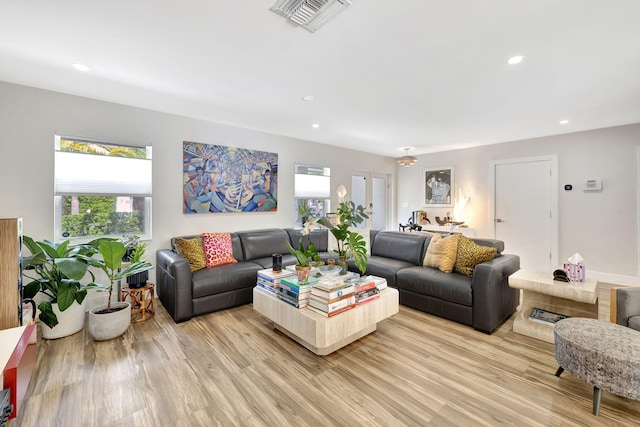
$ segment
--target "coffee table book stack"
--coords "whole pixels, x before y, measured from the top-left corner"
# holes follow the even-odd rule
[[[292,277],[295,276],[295,272],[292,272],[288,270],[282,270],[278,272],[274,272],[272,269],[264,269],[257,272],[257,288],[266,293],[276,298],[278,287],[282,278]]]
[[[300,284],[296,275],[282,278],[277,289],[277,297],[281,300],[297,308],[302,308],[307,307],[309,303],[309,299],[313,285],[318,282],[318,278],[310,277],[306,283]]]

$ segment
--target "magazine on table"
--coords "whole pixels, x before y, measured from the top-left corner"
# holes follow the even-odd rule
[[[552,312],[538,308],[534,308],[531,313],[529,317],[530,320],[548,324],[555,324],[560,320],[570,317],[565,315],[557,313]]]

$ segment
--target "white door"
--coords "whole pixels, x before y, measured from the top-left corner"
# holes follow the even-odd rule
[[[387,181],[387,177],[383,174],[364,172],[357,172],[352,175],[352,195],[351,199],[355,204],[364,206],[367,213],[370,217],[361,227],[379,230],[383,230],[387,228],[387,222],[389,207],[389,199]]]
[[[536,158],[497,162],[493,163],[494,183],[494,238],[505,241],[505,252],[520,256],[521,268],[544,271],[552,271],[556,267],[557,237],[556,203],[555,164],[554,158]]]

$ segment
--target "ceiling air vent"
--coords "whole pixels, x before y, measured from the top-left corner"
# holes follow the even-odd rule
[[[351,4],[351,0],[279,0],[269,9],[298,24],[309,31],[314,32],[323,25]]]

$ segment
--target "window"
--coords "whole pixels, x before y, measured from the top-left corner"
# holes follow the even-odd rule
[[[315,218],[323,216],[330,211],[330,168],[317,167],[302,165],[295,165],[295,178],[294,185],[296,198],[295,203],[296,210],[295,215],[295,222],[301,224],[303,221],[299,214],[299,205],[307,206],[311,212],[310,217]]]
[[[105,236],[118,237],[127,234],[135,234],[144,239],[151,239],[151,205],[152,185],[151,146],[139,146],[116,144],[110,142],[69,137],[56,135],[55,140],[54,219],[55,239],[59,241],[71,238],[75,242],[82,242]]]

